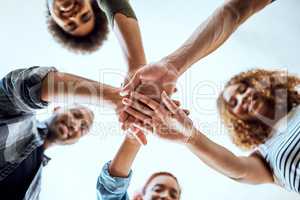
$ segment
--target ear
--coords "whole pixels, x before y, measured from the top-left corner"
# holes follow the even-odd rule
[[[58,106],[54,108],[53,111],[54,112],[58,112],[58,111],[62,109],[60,108],[62,107]]]

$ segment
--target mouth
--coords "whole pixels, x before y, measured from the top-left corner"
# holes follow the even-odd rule
[[[56,6],[59,11],[60,15],[64,17],[68,17],[76,15],[77,13],[80,9],[80,1],[74,0],[59,0],[61,1],[56,1]]]
[[[66,124],[62,123],[60,123],[58,127],[59,132],[62,138],[68,138],[69,134],[69,130]]]

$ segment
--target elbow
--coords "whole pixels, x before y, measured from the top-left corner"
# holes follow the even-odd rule
[[[243,23],[243,22],[255,13],[262,9],[266,6],[272,1],[270,0],[228,0],[224,5],[224,9],[230,14],[231,18],[239,24]]]
[[[251,8],[250,4],[251,0],[249,1],[232,0],[227,2],[226,2],[223,7],[225,13],[230,17],[231,21],[232,21],[239,25],[240,24],[245,20],[246,16],[248,16],[250,12]]]
[[[54,71],[53,72],[49,72],[46,77],[42,80],[41,95],[41,100],[47,102],[51,101],[53,94],[54,89],[57,82],[57,77],[59,77],[60,72]]]

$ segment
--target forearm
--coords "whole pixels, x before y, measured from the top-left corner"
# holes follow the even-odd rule
[[[115,16],[114,30],[116,35],[118,39],[124,55],[128,67],[128,71],[130,74],[135,72],[137,69],[146,64],[146,59],[143,46],[141,34],[139,27],[138,22],[136,19],[128,17],[118,12]]]
[[[198,131],[196,129],[188,141],[187,146],[197,157],[210,167],[230,178],[237,180],[242,179],[246,174],[246,169],[244,166],[241,158],[236,156],[225,148],[215,143]]]
[[[47,102],[67,102],[68,104],[73,103],[83,103],[95,105],[109,105],[114,106],[116,101],[120,98],[118,94],[118,89],[102,83],[77,76],[72,74],[57,72],[50,72],[47,76],[43,81],[42,86],[41,99]]]
[[[246,20],[256,12],[260,10],[268,4],[270,3],[270,0],[231,0],[226,2],[220,7],[205,21],[196,29],[192,35],[181,47],[171,54],[165,58],[164,58],[169,64],[174,66],[180,74],[184,73],[190,66],[202,58],[214,51],[225,42],[234,31]]]
[[[134,139],[131,139],[126,137],[123,142],[121,146],[111,163],[109,167],[109,171],[111,176],[118,177],[126,177],[128,176],[135,158],[140,148],[140,144]]]

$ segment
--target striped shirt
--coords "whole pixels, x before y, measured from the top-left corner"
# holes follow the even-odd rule
[[[277,131],[272,138],[268,140],[265,144],[261,145],[258,149],[261,154],[267,162],[273,172],[274,177],[277,183],[286,189],[295,192],[300,193],[300,105],[293,110],[283,119],[279,122],[278,126]]]
[[[48,129],[44,123],[41,123],[36,120],[35,109],[45,108],[48,104],[40,99],[41,89],[41,84],[44,77],[51,71],[55,71],[55,68],[37,67],[31,67],[33,68],[15,70],[6,75],[0,82],[0,182],[10,175],[34,150],[43,145]],[[24,197],[25,200],[34,200],[38,199],[40,189],[42,166],[47,163],[48,159],[45,157],[39,169],[30,185]],[[2,198],[0,194],[0,200]]]

